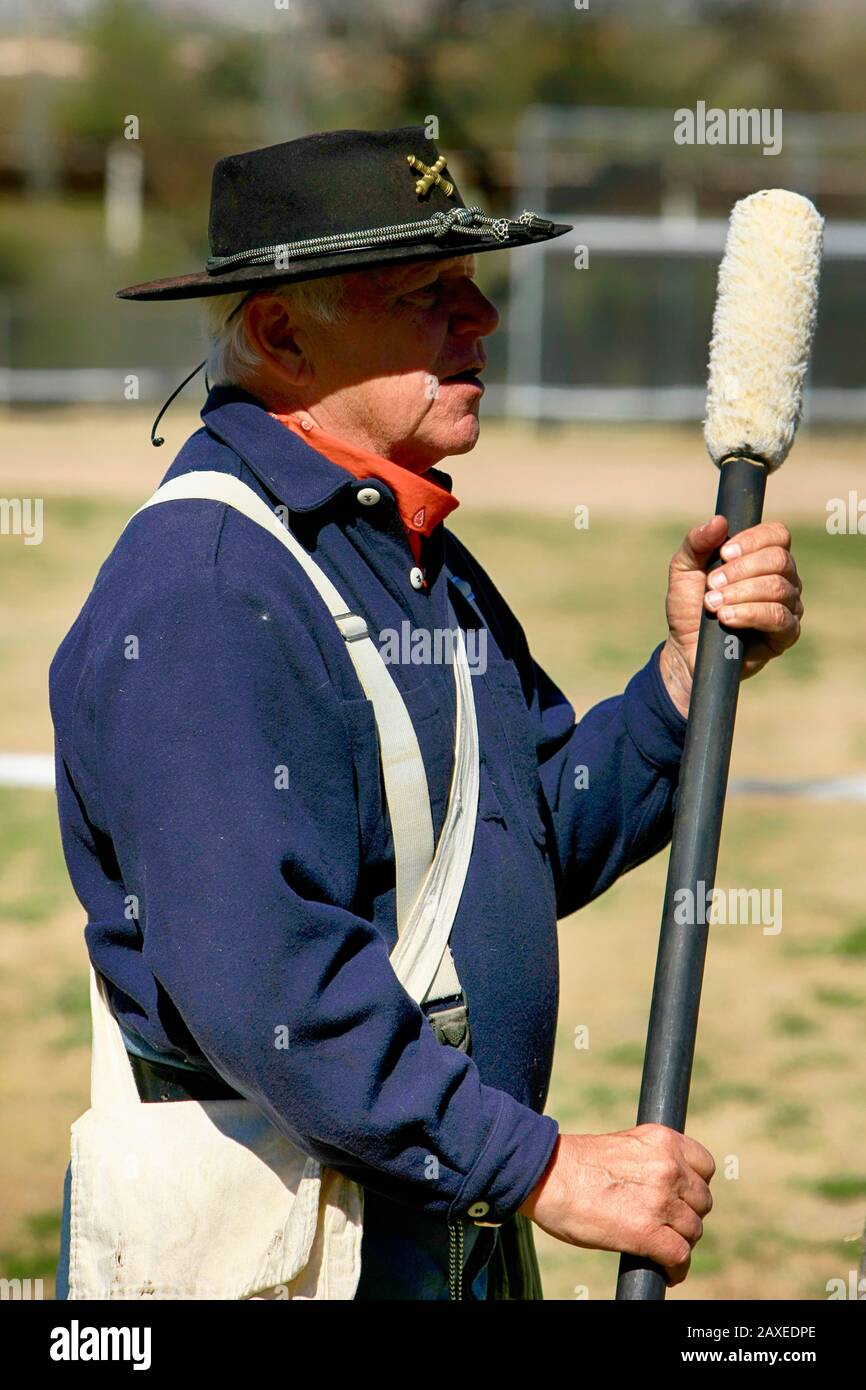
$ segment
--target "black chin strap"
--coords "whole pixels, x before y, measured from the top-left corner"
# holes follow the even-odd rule
[[[163,437],[155,435],[156,428],[171,403],[183,388],[202,367],[206,367],[207,359],[205,359],[185,378],[170,396],[163,405],[153,423],[151,431],[151,444],[157,448],[165,442]],[[226,322],[230,322],[252,296],[260,291],[254,288],[247,292],[231,312]],[[206,370],[205,375],[205,381],[206,391],[211,391]]]
[[[152,425],[150,441],[154,447],[158,447],[165,443],[164,438],[155,434],[158,425],[169,406],[184,387],[207,363],[206,358],[185,378],[164,403]],[[210,391],[207,375],[205,371],[205,381],[206,389]]]

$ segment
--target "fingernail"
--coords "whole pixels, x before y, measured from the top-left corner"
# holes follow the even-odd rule
[[[723,571],[715,571],[710,575],[709,582],[710,586],[716,589],[720,589],[727,584],[727,578]]]
[[[719,609],[718,615],[719,619],[725,622],[732,620],[735,615],[735,608],[728,606],[723,608]]]
[[[723,594],[716,592],[708,592],[705,596],[707,605],[712,609],[718,609],[723,602]]]
[[[739,557],[742,553],[740,545],[734,542],[728,542],[721,548],[720,553],[721,557],[726,560],[733,559]]]

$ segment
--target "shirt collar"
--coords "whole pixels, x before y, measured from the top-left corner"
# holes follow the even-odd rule
[[[301,429],[296,433],[267,411],[262,401],[238,386],[213,386],[200,413],[207,432],[231,448],[290,511],[307,512],[322,506],[355,482],[358,474],[335,462],[306,442]],[[423,482],[450,497],[452,481],[448,473],[431,468],[423,478],[407,474],[415,483]],[[376,455],[368,455],[377,461],[378,468],[397,468],[401,475],[407,471]],[[381,471],[376,473],[388,487],[393,486]],[[453,497],[447,511],[459,504]]]
[[[432,469],[420,475],[386,458],[341,439],[323,430],[306,415],[302,421],[287,413],[268,412],[277,420],[311,447],[357,478],[381,480],[389,486],[395,497],[401,520],[409,532],[428,536],[460,503],[450,492],[451,478]]]

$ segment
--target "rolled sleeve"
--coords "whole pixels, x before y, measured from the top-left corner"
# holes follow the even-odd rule
[[[553,1117],[539,1114],[520,1104],[501,1090],[498,1094],[500,1103],[488,1138],[449,1211],[449,1220],[468,1217],[499,1225],[515,1213],[540,1180],[548,1164],[559,1133],[559,1125]]]

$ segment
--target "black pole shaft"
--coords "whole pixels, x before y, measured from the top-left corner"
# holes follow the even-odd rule
[[[672,839],[638,1113],[637,1124],[657,1123],[684,1133],[708,932],[708,897],[714,886],[744,646],[743,638],[705,610],[702,614]],[[761,519],[767,472],[766,465],[735,457],[722,465],[715,512],[728,520],[728,537],[758,523]],[[649,1259],[624,1254],[621,1258],[616,1297],[618,1301],[664,1300],[666,1285],[663,1271]],[[716,569],[723,563],[716,552],[707,568]]]

